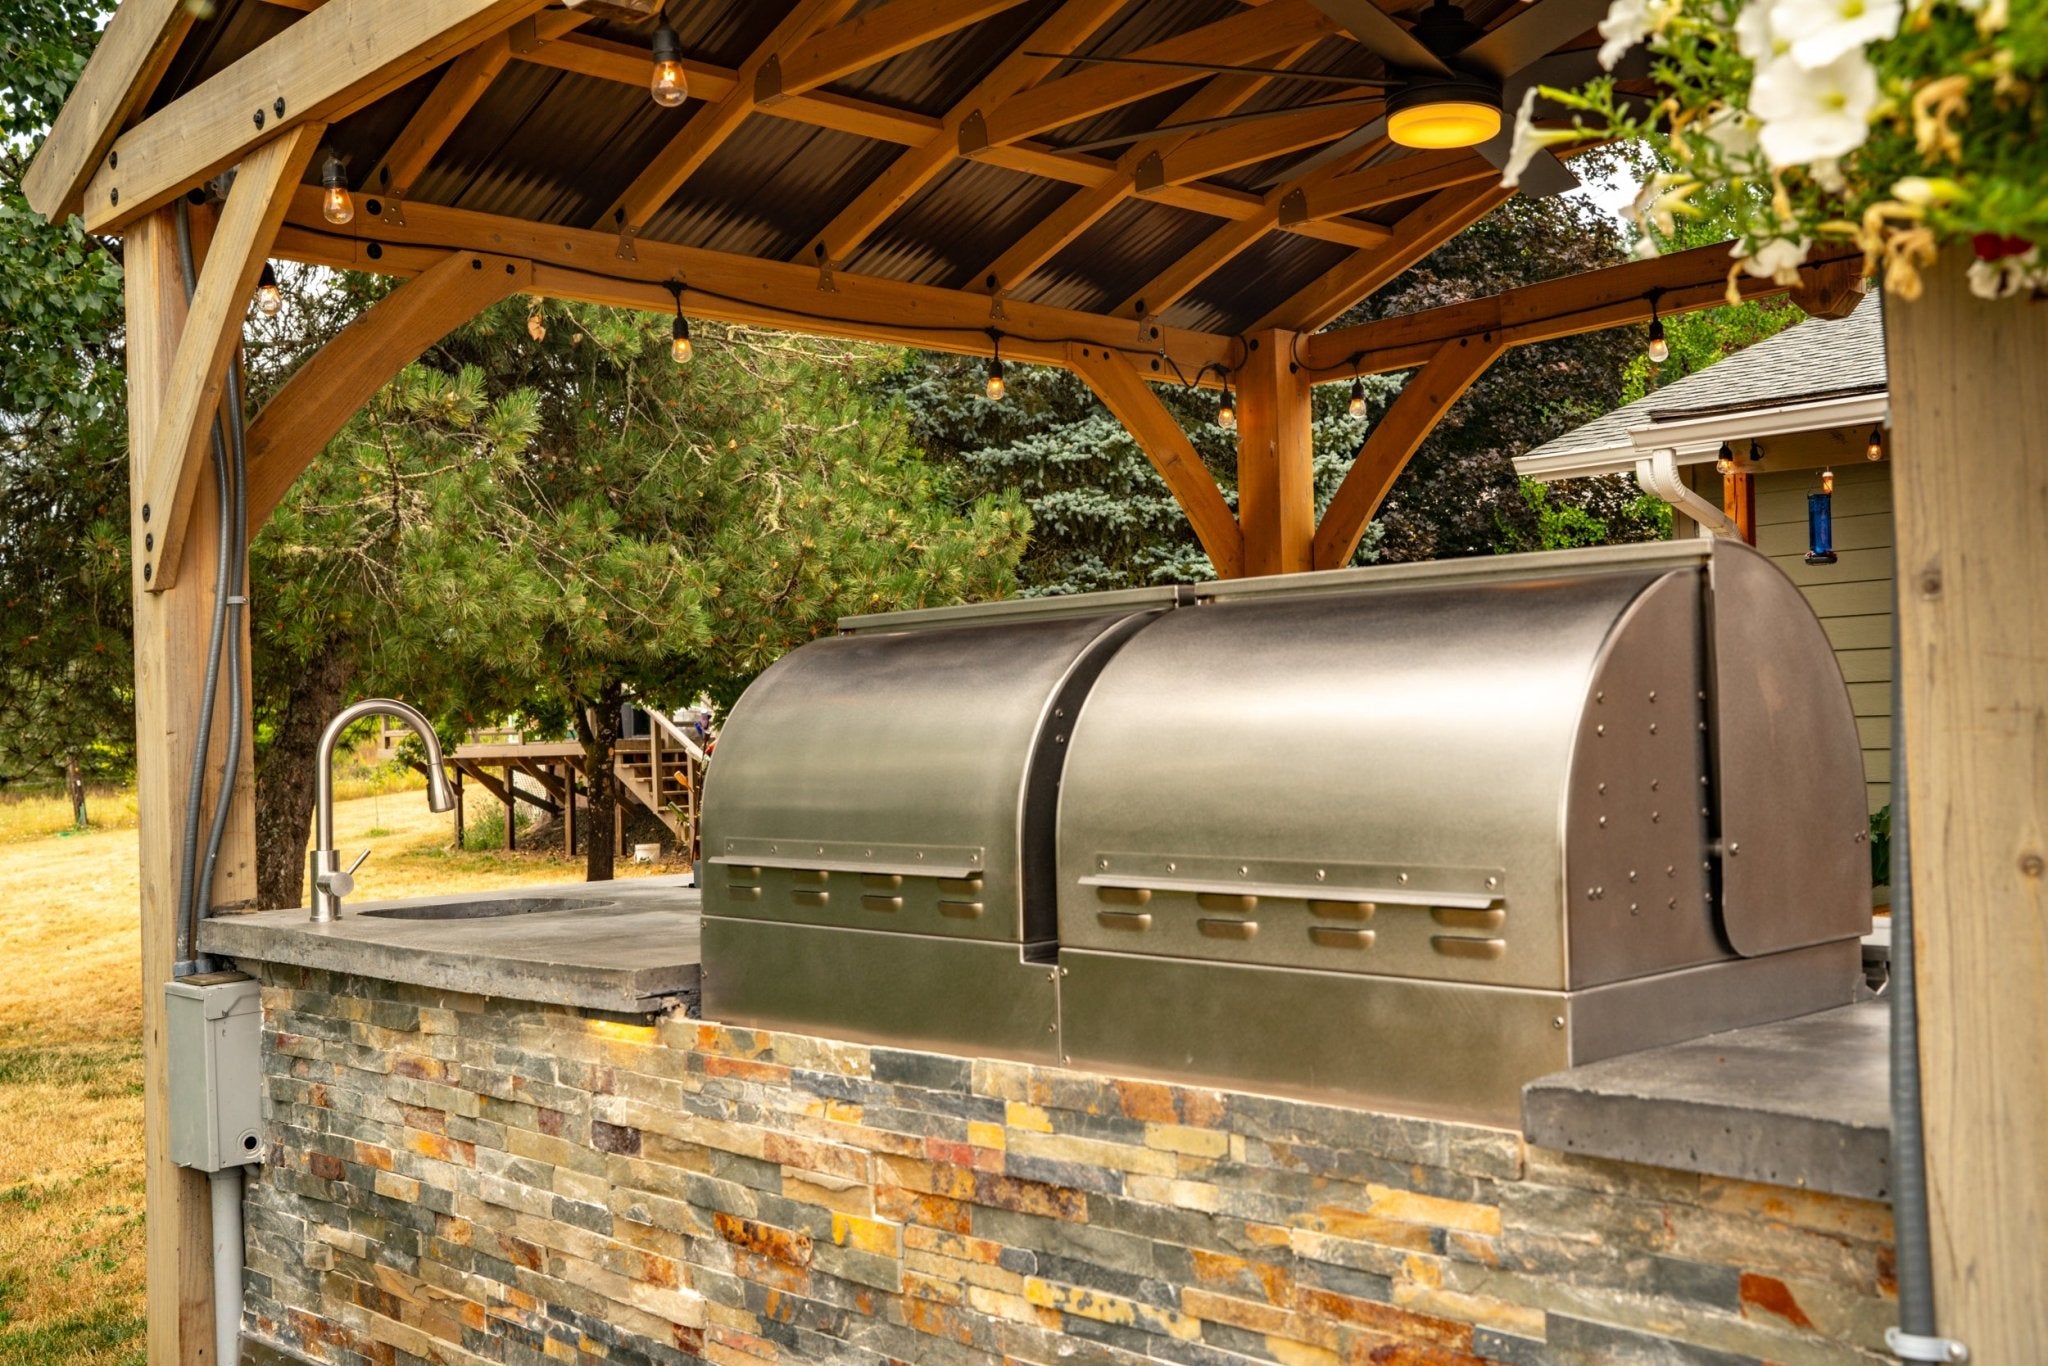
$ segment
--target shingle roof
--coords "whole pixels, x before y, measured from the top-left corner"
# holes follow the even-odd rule
[[[1887,382],[1882,326],[1881,291],[1872,290],[1845,320],[1809,319],[1617,409],[1522,455],[1515,463],[1522,468],[1575,462],[1604,451],[1631,451],[1630,431],[1634,428],[1750,406],[1791,404],[1806,400],[1884,390]]]

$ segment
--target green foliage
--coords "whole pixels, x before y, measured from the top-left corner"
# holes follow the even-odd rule
[[[1869,817],[1870,835],[1871,879],[1874,886],[1890,886],[1891,804],[1887,804]]]

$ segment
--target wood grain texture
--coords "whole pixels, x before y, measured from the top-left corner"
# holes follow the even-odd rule
[[[153,534],[157,544],[153,555],[142,542],[135,557],[136,593],[161,592],[176,586],[184,561],[185,541],[232,354],[240,343],[242,327],[269,245],[325,129],[321,124],[301,124],[253,151],[242,164],[218,222],[164,386],[161,411],[156,415],[146,461],[139,470],[139,493],[155,517],[145,536]]]
[[[23,191],[33,209],[55,222],[80,211],[86,184],[132,114],[143,105],[194,19],[183,0],[128,0],[115,10],[84,70],[23,177]]]
[[[1305,571],[1314,567],[1315,506],[1309,374],[1293,363],[1294,334],[1270,330],[1250,337],[1248,354],[1237,372],[1239,424],[1238,512],[1244,535],[1246,575],[1264,575]]]
[[[251,528],[261,527],[298,476],[373,394],[444,335],[496,302],[531,286],[532,269],[526,261],[468,253],[450,253],[439,263],[385,297],[326,344],[289,379],[248,426],[246,441],[249,475],[248,508]]]
[[[335,122],[544,6],[545,0],[414,0],[395,7],[375,0],[332,0],[122,134],[113,145],[119,166],[103,158],[85,191],[83,213],[88,229],[112,232],[247,156],[255,148],[297,124]],[[277,100],[284,101],[285,113],[275,114]]]
[[[1350,561],[1370,521],[1415,452],[1444,414],[1504,349],[1498,339],[1462,338],[1445,343],[1425,367],[1409,378],[1400,395],[1376,424],[1340,485],[1315,532],[1314,566],[1319,569],[1340,568]]]
[[[1014,7],[1023,0],[892,0],[795,44],[787,53],[773,59],[775,97],[799,94],[871,66]]]
[[[1220,578],[1240,577],[1245,571],[1243,540],[1237,520],[1189,438],[1136,369],[1122,355],[1097,348],[1073,346],[1067,361],[1129,432],[1166,483],[1189,520]]]
[[[1939,1329],[1967,1345],[1976,1363],[2036,1361],[2048,1336],[2048,1298],[2040,1294],[2048,1197],[2048,871],[2048,505],[2048,311],[2040,303],[1976,300],[1963,282],[1968,252],[1949,247],[1915,301],[1887,299],[1886,322],[1894,437],[1901,656],[1930,1209]]]

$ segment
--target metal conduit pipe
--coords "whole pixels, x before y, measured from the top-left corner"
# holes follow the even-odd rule
[[[212,1221],[213,1303],[217,1363],[234,1363],[240,1360],[240,1329],[244,1260],[242,1217],[243,1176],[241,1167],[229,1167],[208,1173]]]

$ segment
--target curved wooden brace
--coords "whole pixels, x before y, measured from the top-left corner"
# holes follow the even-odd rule
[[[1418,447],[1451,406],[1505,349],[1497,334],[1447,341],[1423,368],[1411,376],[1398,398],[1375,426],[1322,517],[1314,538],[1314,568],[1340,568],[1349,562],[1369,522]]]
[[[1129,432],[1168,485],[1221,579],[1241,577],[1244,572],[1244,543],[1239,525],[1211,474],[1187,436],[1135,368],[1120,354],[1093,347],[1070,346],[1067,361]]]
[[[532,264],[523,260],[455,251],[389,295],[348,326],[297,371],[253,420],[247,432],[249,526],[253,530],[263,525],[298,476],[373,394],[441,337],[492,304],[531,287]]]

